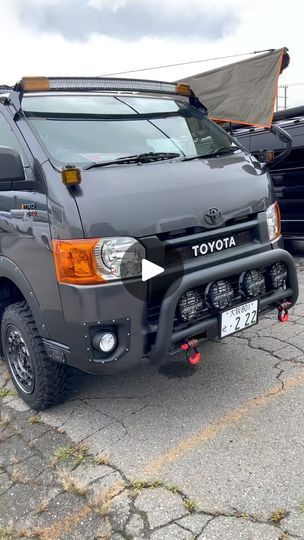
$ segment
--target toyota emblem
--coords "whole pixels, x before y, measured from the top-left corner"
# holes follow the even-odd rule
[[[207,224],[211,225],[215,225],[219,223],[221,221],[222,217],[221,211],[217,208],[213,207],[206,211],[204,218]]]

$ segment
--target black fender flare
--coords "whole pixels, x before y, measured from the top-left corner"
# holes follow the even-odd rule
[[[33,289],[25,276],[15,263],[10,259],[4,256],[0,256],[0,278],[6,278],[13,282],[16,286],[21,292],[25,299],[32,313],[39,333],[42,337],[47,338],[49,337],[47,329],[42,314],[39,303],[34,293]]]

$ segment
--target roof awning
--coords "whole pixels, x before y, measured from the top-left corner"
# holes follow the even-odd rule
[[[289,63],[289,56],[287,47],[251,57],[248,59],[209,71],[188,77],[179,81],[189,84],[202,103],[207,107],[209,117],[218,122],[227,122],[264,127],[270,127],[273,119],[279,76]]]

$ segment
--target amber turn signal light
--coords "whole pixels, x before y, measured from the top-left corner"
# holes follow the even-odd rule
[[[77,168],[66,168],[61,171],[62,181],[65,185],[77,185],[81,183],[81,173],[79,169]]]
[[[99,239],[92,239],[84,240],[53,240],[53,253],[57,277],[58,282],[65,283],[83,285],[102,283],[105,280],[99,275],[96,263],[94,250]]]
[[[50,85],[49,80],[47,77],[23,77],[21,81],[22,86],[24,91],[29,92],[47,91],[50,89]]]
[[[180,95],[189,96],[190,96],[191,92],[191,89],[189,85],[187,84],[182,83],[178,83],[176,86],[176,93]]]

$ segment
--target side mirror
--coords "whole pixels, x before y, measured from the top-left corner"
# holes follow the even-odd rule
[[[292,137],[283,129],[276,125],[272,125],[270,131],[281,141],[286,144],[286,148],[276,157],[272,160],[268,161],[263,167],[263,172],[269,171],[273,167],[275,166],[290,154],[292,147]]]
[[[0,190],[12,189],[13,183],[17,182],[17,183],[26,181],[24,170],[21,158],[18,152],[11,148],[3,146],[0,146]]]

